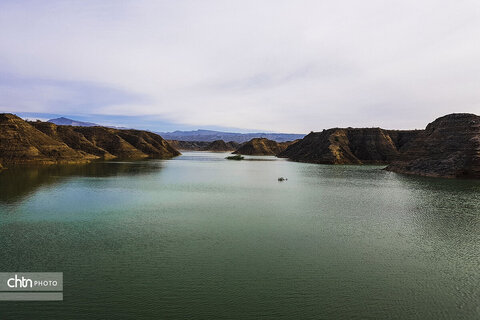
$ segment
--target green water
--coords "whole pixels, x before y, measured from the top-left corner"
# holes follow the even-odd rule
[[[334,166],[303,164],[267,157],[249,161],[227,161],[223,153],[187,153],[170,161],[111,162],[77,166],[10,169],[0,173],[0,271],[64,272],[64,302],[0,302],[0,319],[363,319],[367,318],[414,319],[480,319],[480,181],[419,178],[394,174],[373,166]],[[279,176],[289,177],[287,182],[277,182]]]

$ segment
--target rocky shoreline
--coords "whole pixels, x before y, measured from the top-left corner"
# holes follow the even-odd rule
[[[10,164],[24,164],[83,163],[98,159],[144,159],[149,158],[168,159],[181,154],[177,149],[222,152],[235,150],[233,154],[252,155],[273,155],[295,161],[322,164],[387,164],[386,170],[399,173],[436,177],[459,178],[480,178],[480,117],[473,114],[458,113],[444,116],[427,125],[426,130],[388,130],[380,128],[334,128],[317,132],[312,132],[302,139],[291,142],[278,142],[264,138],[255,138],[242,144],[217,140],[212,142],[192,141],[167,141],[157,134],[147,131],[127,129],[118,129],[99,126],[78,126],[58,125],[48,122],[27,122],[12,114],[0,114],[0,170]]]
[[[325,130],[321,132],[312,132],[303,139],[291,145],[277,156],[295,161],[322,164],[387,164],[386,170],[399,173],[433,177],[458,178],[480,178],[480,117],[474,114],[458,113],[444,116],[427,125],[426,130],[387,130],[379,128],[337,128]]]

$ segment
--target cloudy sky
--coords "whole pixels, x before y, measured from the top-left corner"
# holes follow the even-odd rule
[[[113,124],[163,130],[194,128],[231,128],[286,132],[305,132],[338,126],[378,126],[388,128],[422,128],[436,117],[453,112],[470,112],[480,114],[480,1],[476,0],[311,0],[216,0],[124,1],[114,0],[42,1],[0,0],[0,111],[42,116],[63,115]]]

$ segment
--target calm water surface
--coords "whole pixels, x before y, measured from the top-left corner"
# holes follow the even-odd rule
[[[386,172],[375,166],[330,166],[295,163],[270,157],[260,157],[250,161],[227,161],[224,154],[194,152],[169,161],[111,162],[77,166],[10,169],[0,173],[0,271],[64,272],[64,302],[0,302],[0,319],[353,319],[377,318],[408,319],[480,319],[480,181],[417,178]],[[287,182],[277,182],[279,176],[289,177]]]

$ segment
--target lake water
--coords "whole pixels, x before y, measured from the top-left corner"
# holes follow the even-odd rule
[[[374,318],[409,319],[480,319],[480,181],[435,179],[406,176],[384,171],[379,166],[334,166],[297,163],[271,157],[254,157],[249,161],[227,161],[224,153],[190,152],[172,160],[156,160],[136,162],[108,162],[77,166],[51,166],[36,168],[9,169],[0,173],[0,271],[64,272],[64,302],[0,302],[0,319],[356,319]],[[288,182],[276,181],[281,176],[288,177]]]

